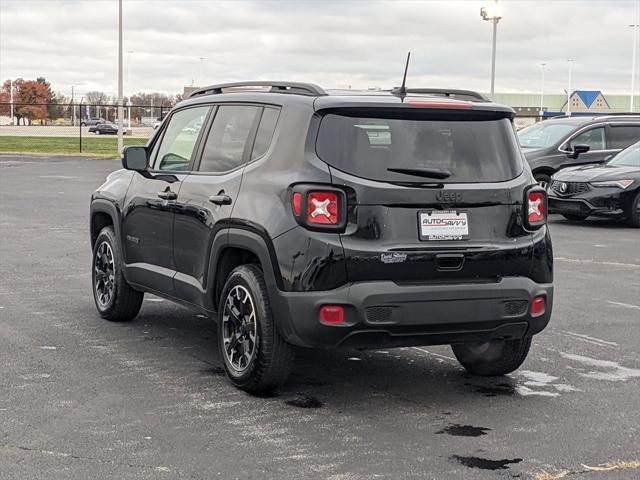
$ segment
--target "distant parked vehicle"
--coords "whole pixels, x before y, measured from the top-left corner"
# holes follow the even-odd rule
[[[640,141],[620,153],[603,165],[591,165],[567,168],[562,170],[552,177],[549,192],[549,209],[551,213],[560,213],[566,218],[573,221],[583,220],[590,216],[598,216],[620,218],[624,218],[631,226],[640,227]]]
[[[595,117],[564,117],[545,121],[520,130],[518,135],[522,149],[537,182],[546,189],[552,175],[562,168],[587,164],[602,163],[610,157],[640,140],[640,115],[612,115]]]
[[[87,118],[82,120],[81,121],[81,126],[93,126],[101,124],[106,122],[104,118]]]
[[[102,134],[118,134],[118,128],[116,124],[110,123],[103,123],[96,125],[89,128],[89,133]]]

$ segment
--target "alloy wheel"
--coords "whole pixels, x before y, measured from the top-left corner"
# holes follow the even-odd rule
[[[257,332],[256,314],[253,300],[250,293],[244,286],[236,285],[229,292],[225,301],[222,320],[222,336],[224,351],[228,364],[239,373],[245,371],[250,364],[256,352]]]
[[[113,252],[108,242],[104,241],[99,245],[96,253],[94,263],[94,288],[98,302],[103,308],[109,305],[113,298],[115,293],[115,268]]]

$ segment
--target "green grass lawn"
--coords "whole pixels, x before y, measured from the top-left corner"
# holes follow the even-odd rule
[[[116,136],[95,136],[82,137],[82,153],[79,149],[79,137],[53,137],[31,136],[0,136],[0,153],[25,153],[48,154],[66,154],[87,155],[108,158],[114,158],[118,157]],[[144,145],[147,139],[139,138],[130,138],[124,137],[124,145]]]

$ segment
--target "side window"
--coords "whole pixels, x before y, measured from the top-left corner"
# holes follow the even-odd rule
[[[262,156],[266,153],[270,146],[275,129],[279,114],[279,110],[274,108],[265,108],[261,120],[256,136],[251,157],[252,161]]]
[[[230,105],[219,107],[208,135],[202,155],[199,171],[204,172],[220,173],[232,170],[244,164],[244,153],[258,113],[261,107],[252,106]]]
[[[606,150],[605,131],[604,127],[598,127],[586,131],[580,134],[571,140],[569,144],[572,150],[575,145],[587,145],[590,147],[591,151]]]
[[[179,171],[184,171],[188,170],[193,151],[207,114],[211,110],[209,106],[198,107],[190,108],[176,112],[171,117],[158,146],[154,164],[154,170]]]
[[[631,125],[623,126],[612,126],[610,132],[610,148],[615,149],[622,149],[631,145],[640,140],[640,124],[636,126]]]

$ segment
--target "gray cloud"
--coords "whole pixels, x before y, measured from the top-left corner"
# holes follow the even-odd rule
[[[479,11],[482,1],[240,1],[231,2],[196,0],[168,1],[124,0],[125,51],[133,50],[125,90],[179,92],[185,84],[272,78],[312,81],[328,87],[388,87],[399,84],[406,50],[412,51],[409,85],[469,88],[487,91],[489,85],[491,24],[480,20]],[[592,88],[627,94],[630,82],[632,31],[628,23],[640,23],[640,0],[578,1],[529,1],[505,0],[501,2],[503,17],[498,29],[497,91],[539,91],[541,62],[547,62],[547,91],[560,93],[567,83],[567,57],[575,58],[573,88]],[[57,89],[69,94],[72,84],[80,93],[92,90],[116,91],[117,4],[115,0],[64,1],[0,0],[0,79],[45,76]],[[200,79],[200,57],[206,57]]]

